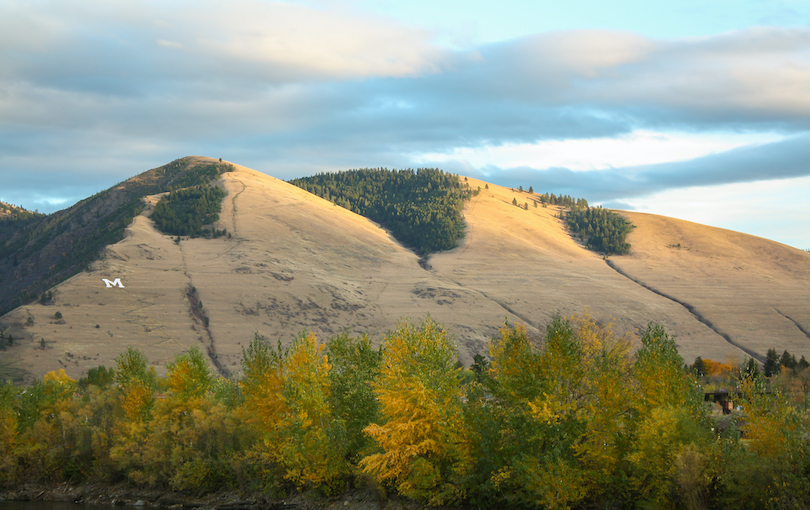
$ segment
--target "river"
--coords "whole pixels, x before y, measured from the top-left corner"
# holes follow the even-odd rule
[[[120,510],[121,507],[117,507],[107,504],[95,504],[83,503],[61,502],[33,501],[0,501],[0,510],[111,510],[115,509]]]

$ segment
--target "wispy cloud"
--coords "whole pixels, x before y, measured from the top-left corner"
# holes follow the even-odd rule
[[[482,177],[508,186],[531,185],[540,190],[555,190],[560,193],[582,196],[596,202],[616,202],[660,192],[665,190],[725,184],[787,179],[810,176],[810,135],[802,134],[780,141],[757,146],[747,146],[684,161],[585,171],[576,171],[561,167],[542,169],[527,167],[499,168],[490,166],[473,169],[466,167]],[[448,161],[445,166],[466,165],[453,161]]]

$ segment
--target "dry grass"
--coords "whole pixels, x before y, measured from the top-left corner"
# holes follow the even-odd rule
[[[431,257],[428,271],[419,267],[417,255],[403,248],[375,223],[265,174],[236,165],[236,172],[224,174],[221,183],[228,192],[218,226],[234,233],[232,238],[184,240],[179,244],[155,231],[147,216],[137,216],[123,241],[109,248],[103,261],[58,286],[53,306],[31,305],[15,310],[0,320],[26,339],[13,349],[20,366],[35,376],[60,367],[76,378],[97,364],[109,365],[129,344],[139,348],[160,368],[180,351],[198,344],[229,371],[238,371],[242,348],[256,332],[288,343],[300,331],[313,330],[323,339],[344,330],[380,338],[402,317],[418,318],[429,313],[456,337],[460,357],[468,364],[474,352],[486,352],[486,341],[505,320],[524,323],[538,336],[553,315],[589,312],[606,321],[614,321],[619,332],[642,328],[650,321],[662,322],[676,337],[682,353],[689,362],[697,355],[719,360],[740,359],[745,354],[680,304],[653,292],[617,272],[602,259],[573,240],[556,217],[557,207],[531,207],[534,196],[470,179],[470,186],[483,188],[465,209],[469,230],[460,247]],[[661,217],[627,213],[637,227],[629,239],[635,248],[630,256],[611,258],[612,264],[632,278],[693,306],[707,321],[744,347],[763,354],[771,346],[810,356],[810,341],[787,316],[810,330],[809,292],[810,254],[761,239]],[[193,286],[210,322],[208,329],[191,310],[187,289]],[[106,288],[101,279],[121,277],[126,289]],[[511,205],[512,198],[529,203],[528,211]],[[56,310],[62,311],[64,325],[52,320]],[[35,324],[23,326],[30,313]]]

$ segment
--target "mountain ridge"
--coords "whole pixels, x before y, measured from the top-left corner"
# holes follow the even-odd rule
[[[346,330],[378,340],[404,316],[416,319],[429,313],[455,336],[460,359],[468,365],[474,353],[486,353],[486,343],[505,320],[524,323],[532,336],[539,339],[553,316],[589,312],[625,333],[645,328],[649,321],[662,323],[675,337],[686,360],[699,356],[725,361],[763,353],[771,346],[810,356],[810,315],[800,304],[810,302],[810,254],[751,236],[657,216],[620,212],[638,227],[629,234],[631,254],[608,259],[626,275],[609,266],[601,256],[586,249],[563,225],[559,206],[518,208],[511,201],[523,193],[469,178],[470,187],[483,189],[465,205],[466,234],[455,249],[433,254],[425,267],[419,266],[419,258],[374,222],[271,176],[233,163],[234,171],[222,174],[216,183],[227,192],[216,228],[227,230],[233,238],[180,240],[158,232],[148,217],[160,194],[150,195],[120,242],[107,246],[103,258],[54,288],[52,302],[26,304],[0,318],[0,325],[21,340],[3,355],[18,371],[33,377],[61,367],[75,377],[100,364],[107,364],[129,344],[142,349],[161,371],[176,353],[198,345],[222,373],[233,373],[238,367],[242,348],[257,333],[286,342],[302,331],[314,331],[322,340]],[[125,288],[107,288],[101,279],[120,278]],[[710,323],[702,322],[683,303],[688,304]],[[218,160],[198,157],[197,162],[214,163]]]

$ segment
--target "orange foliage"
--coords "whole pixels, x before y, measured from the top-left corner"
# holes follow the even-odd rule
[[[143,384],[131,384],[123,393],[122,406],[127,419],[131,421],[141,421],[147,418],[149,412],[154,402],[155,398],[153,389]]]
[[[703,360],[705,371],[705,375],[711,377],[724,377],[732,375],[735,369],[732,365],[711,360],[707,358]]]

